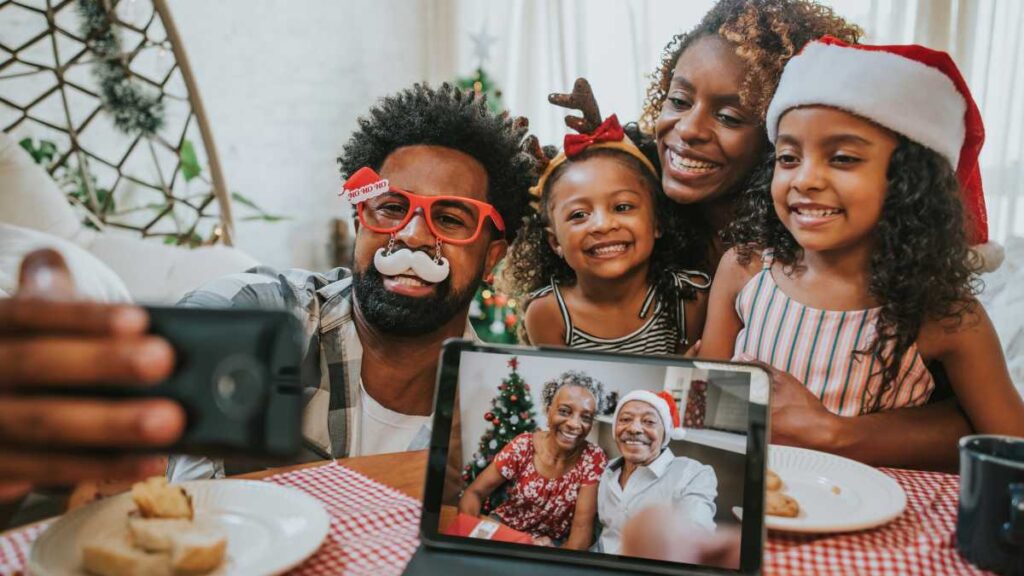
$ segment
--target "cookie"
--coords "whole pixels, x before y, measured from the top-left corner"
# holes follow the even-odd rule
[[[766,494],[766,514],[771,515],[785,517],[796,517],[799,513],[799,504],[795,499],[778,491],[771,491]]]
[[[766,474],[765,480],[765,484],[767,491],[778,491],[782,489],[782,482],[780,477],[773,471],[769,469]]]

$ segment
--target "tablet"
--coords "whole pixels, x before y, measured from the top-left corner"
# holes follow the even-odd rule
[[[763,515],[768,418],[769,375],[759,367],[746,364],[578,351],[571,349],[504,346],[451,339],[442,349],[421,526],[424,549],[516,560],[568,563],[601,569],[670,574],[757,574],[760,570],[765,535]],[[719,554],[694,543],[716,541]],[[730,511],[737,505],[745,511],[742,522]]]

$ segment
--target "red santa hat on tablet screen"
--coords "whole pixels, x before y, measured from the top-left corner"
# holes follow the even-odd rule
[[[947,53],[916,45],[877,46],[848,44],[832,36],[825,36],[809,44],[787,63],[767,112],[766,123],[769,139],[774,142],[778,133],[778,123],[785,112],[795,107],[821,105],[842,109],[877,123],[933,150],[949,161],[956,173],[967,218],[968,241],[980,258],[983,271],[995,270],[1003,260],[1003,249],[999,244],[989,241],[987,219],[980,172],[979,156],[984,140],[984,129],[981,116],[965,81],[952,59]]]
[[[682,440],[685,436],[685,431],[681,426],[681,422],[677,405],[671,395],[666,391],[653,392],[645,390],[635,390],[628,393],[619,400],[614,413],[613,422],[617,422],[619,413],[622,407],[630,401],[640,401],[648,404],[656,410],[664,427],[663,448],[668,445],[670,440]]]

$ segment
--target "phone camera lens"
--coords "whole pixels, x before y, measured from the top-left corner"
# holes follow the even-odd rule
[[[264,392],[264,378],[259,365],[255,360],[247,356],[233,356],[223,361],[215,372],[212,384],[217,405],[226,414],[232,417],[240,419],[246,418],[257,412],[262,404]]]

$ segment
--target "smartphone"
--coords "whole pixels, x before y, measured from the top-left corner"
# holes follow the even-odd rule
[[[283,311],[157,307],[145,307],[150,319],[150,332],[167,340],[175,350],[176,365],[170,378],[152,387],[132,389],[141,395],[166,397],[179,402],[187,414],[186,430],[180,441],[170,448],[170,452],[222,456],[234,456],[284,460],[297,454],[302,445],[301,424],[303,398],[300,371],[302,356],[302,333],[297,319]]]

